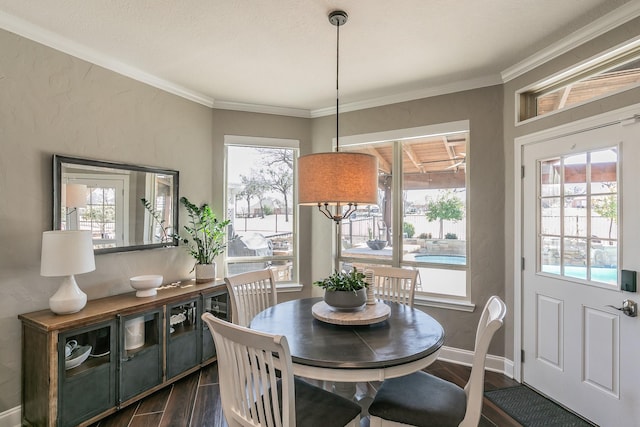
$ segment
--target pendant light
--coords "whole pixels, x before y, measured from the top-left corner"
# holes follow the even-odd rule
[[[348,16],[346,12],[339,10],[331,12],[328,17],[331,24],[335,26],[337,34],[336,41],[336,152],[318,153],[302,156],[298,159],[298,204],[303,205],[317,205],[318,209],[328,218],[333,220],[338,224],[356,211],[358,204],[377,204],[378,159],[374,156],[362,153],[339,152],[339,28],[346,23]],[[331,211],[330,206],[335,206],[335,214]],[[343,214],[342,210],[345,206],[349,207]]]

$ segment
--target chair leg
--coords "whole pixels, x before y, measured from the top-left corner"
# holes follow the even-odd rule
[[[356,418],[355,418],[344,427],[360,427],[360,416],[356,416]]]
[[[405,424],[399,423],[393,421],[385,420],[381,418],[373,416],[371,416],[369,426],[372,427],[413,427],[413,426]]]

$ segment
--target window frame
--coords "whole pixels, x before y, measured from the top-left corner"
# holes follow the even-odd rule
[[[292,260],[293,265],[293,274],[290,281],[276,281],[276,287],[279,289],[298,285],[300,276],[299,265],[299,237],[298,222],[299,212],[297,200],[297,162],[300,152],[300,141],[293,139],[274,138],[266,137],[256,137],[232,135],[224,135],[224,169],[223,173],[224,185],[223,192],[225,219],[233,219],[229,217],[230,210],[228,196],[228,172],[229,168],[228,159],[228,147],[270,148],[293,149],[293,180],[291,208],[293,212],[292,235],[292,255],[252,256],[248,257],[244,256],[229,257],[228,251],[225,251],[223,258],[225,275],[228,274],[228,264],[233,263],[278,261]]]
[[[402,142],[410,139],[466,132],[470,133],[470,124],[468,119],[454,122],[366,134],[340,137],[340,146],[346,148],[352,146],[393,141],[393,171],[401,171],[392,181],[392,212],[391,229],[396,230],[402,230],[404,217],[402,157]],[[421,291],[416,292],[415,304],[449,308],[465,311],[471,311],[475,308],[471,301],[470,258],[470,246],[469,239],[466,240],[466,253],[467,259],[465,265],[423,263],[414,261],[402,260],[401,251],[395,248],[401,248],[403,243],[403,233],[392,233],[391,243],[394,248],[390,259],[355,257],[344,255],[340,244],[342,237],[338,230],[336,253],[338,265],[342,263],[374,264],[398,267],[425,268],[431,269],[465,271],[465,296],[438,294]],[[465,220],[466,235],[470,236],[470,204],[469,172],[465,177],[465,205],[466,209]]]
[[[536,111],[537,98],[552,91],[597,75],[602,72],[627,62],[640,59],[640,35],[581,62],[520,89],[515,92],[515,100],[514,123],[516,127],[525,124],[590,103],[597,101],[604,98],[640,87],[640,83],[633,84],[562,108],[554,110],[539,116]]]

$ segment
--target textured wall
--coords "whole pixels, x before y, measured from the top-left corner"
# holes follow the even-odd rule
[[[127,78],[4,31],[0,31],[0,201],[0,340],[0,412],[20,404],[21,336],[19,313],[47,308],[49,298],[59,286],[59,279],[40,277],[41,232],[52,228],[52,153],[175,169],[180,171],[180,193],[197,202],[210,201],[212,190],[212,121],[210,109]],[[78,283],[91,299],[129,291],[128,278],[137,274],[160,273],[168,280],[188,277],[192,262],[183,249],[171,248],[96,256],[96,271],[77,276]]]

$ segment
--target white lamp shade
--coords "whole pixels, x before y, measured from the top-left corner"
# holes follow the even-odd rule
[[[91,232],[86,230],[56,230],[43,232],[42,242],[41,265],[41,275],[49,277],[65,276],[77,274],[85,273],[95,270],[95,260]]]
[[[319,153],[301,156],[298,161],[298,204],[303,205],[309,205],[326,204],[330,205],[354,203],[363,205],[377,203],[378,177],[378,159],[370,154],[346,152],[333,152],[331,153]]]
[[[63,188],[64,193],[63,198],[64,203],[67,208],[86,208],[87,192],[87,186],[82,184],[66,184]]]

